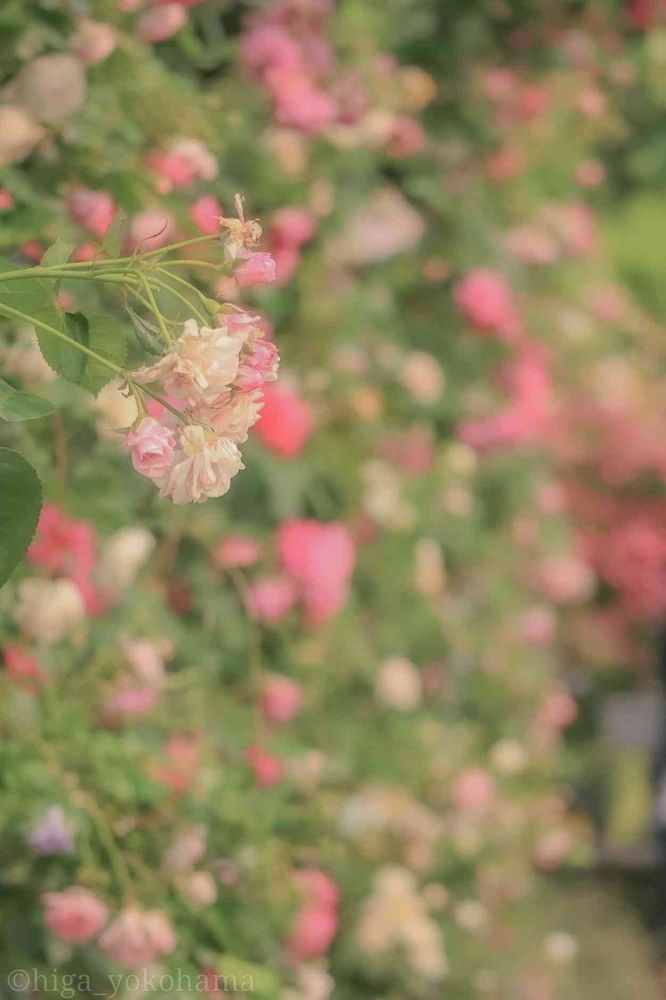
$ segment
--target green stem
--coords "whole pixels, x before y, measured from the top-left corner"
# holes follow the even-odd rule
[[[140,272],[139,274],[140,280],[150,304],[150,308],[157,321],[167,345],[171,343],[173,339],[155,299],[151,286],[146,276]]]
[[[201,313],[194,305],[179,292],[165,282],[152,276],[151,280],[160,288],[167,291],[186,305],[199,319],[205,326],[208,322],[208,318]],[[196,291],[194,287],[184,280],[183,283],[187,287]],[[175,278],[175,275],[170,275],[170,277]]]
[[[185,287],[196,294],[206,308],[208,308],[209,299],[197,287],[178,275],[172,274],[162,267],[158,266],[157,271],[172,280]]]
[[[128,376],[123,369],[84,345],[79,343],[68,335],[36,318],[13,308],[0,301],[0,312],[10,318],[17,319],[39,328],[55,336],[113,371],[127,380]]]

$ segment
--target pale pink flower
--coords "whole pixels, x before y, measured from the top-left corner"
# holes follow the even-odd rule
[[[189,213],[190,217],[200,231],[207,235],[213,235],[220,230],[220,220],[223,216],[223,210],[221,205],[217,198],[213,195],[203,195],[194,202],[190,209]]]
[[[568,691],[562,690],[549,693],[544,700],[537,714],[537,725],[552,730],[563,730],[574,722],[578,714],[578,707],[576,701]]]
[[[279,354],[277,348],[272,342],[259,338],[249,344],[249,354],[243,354],[234,385],[243,392],[251,392],[259,388],[266,382],[274,382],[277,378],[279,363]]]
[[[81,226],[86,228],[100,239],[105,235],[114,217],[116,210],[116,206],[113,198],[108,192],[89,189],[84,187],[78,187],[70,193],[66,202],[68,211],[72,219]]]
[[[132,968],[148,965],[160,956],[171,953],[176,948],[176,936],[169,918],[162,911],[156,910],[144,911],[134,906],[129,906],[108,927],[99,940],[100,947],[110,958],[122,965]]]
[[[154,480],[160,480],[167,474],[173,462],[177,443],[176,434],[163,423],[151,417],[145,417],[137,428],[128,432],[124,439],[124,445],[131,450],[131,458],[134,469],[140,474]]]
[[[547,605],[534,605],[526,609],[519,621],[519,628],[521,639],[530,646],[541,647],[550,645],[554,640],[556,632],[556,617],[552,608]]]
[[[282,457],[293,457],[300,454],[312,430],[313,421],[311,407],[292,390],[282,385],[266,386],[264,397],[264,402],[261,418],[256,429],[257,436],[264,445]]]
[[[307,74],[299,70],[293,71],[281,67],[270,69],[266,75],[266,83],[273,96],[275,104],[274,111],[276,121],[282,125],[292,127],[311,135],[318,135],[335,121],[339,112],[338,102],[313,82]]]
[[[329,949],[338,931],[339,920],[336,910],[329,906],[323,906],[316,901],[305,905],[298,911],[293,928],[286,943],[287,949],[290,955],[297,960],[303,960],[316,958],[325,954]]]
[[[240,444],[247,440],[249,430],[257,421],[261,412],[263,402],[261,392],[235,392],[227,399],[222,398],[217,406],[205,407],[198,408],[197,413],[199,418],[212,427],[217,433],[235,443]]]
[[[491,775],[484,769],[480,767],[473,767],[461,773],[455,783],[453,791],[453,801],[458,808],[468,813],[482,813],[487,811],[493,803],[495,796],[495,784]]]
[[[159,43],[171,37],[184,27],[188,19],[186,11],[180,3],[171,2],[150,9],[139,17],[138,27],[139,35],[142,41],[150,43]]]
[[[214,560],[217,565],[227,568],[247,568],[257,563],[261,557],[261,544],[254,539],[240,535],[230,535],[223,539],[215,549],[213,555]]]
[[[170,497],[174,504],[180,505],[192,502],[198,503],[208,498],[220,497],[228,491],[232,479],[243,466],[240,452],[236,444],[228,439],[216,436],[200,425],[188,425],[179,431],[179,446],[173,457],[173,462],[169,470],[158,482],[161,497]]]
[[[395,159],[405,159],[415,155],[423,149],[426,139],[425,133],[419,122],[407,116],[397,116],[392,123],[387,148],[387,154]]]
[[[83,18],[78,21],[72,41],[72,49],[81,60],[89,65],[94,65],[106,59],[115,49],[117,42],[117,34],[113,26],[104,22],[98,22],[87,18]]]
[[[169,244],[175,234],[175,222],[173,216],[168,212],[157,209],[146,209],[135,216],[132,220],[129,231],[129,243],[132,249],[138,249],[142,251],[155,250]]]
[[[294,884],[304,893],[307,902],[318,904],[322,908],[336,909],[340,905],[341,895],[338,885],[326,872],[321,869],[313,867],[309,867],[296,870],[292,877]]]
[[[277,211],[271,220],[270,237],[272,245],[276,244],[293,246],[298,248],[311,239],[314,233],[315,223],[313,215],[305,208],[288,206]]]
[[[8,190],[4,188],[0,188],[0,211],[6,211],[11,210],[14,206],[14,198]]]
[[[291,678],[277,674],[271,674],[265,678],[263,682],[260,700],[262,711],[268,721],[280,724],[288,722],[297,715],[300,710],[302,702],[302,691],[300,685]]]
[[[480,268],[470,272],[457,285],[454,290],[454,301],[472,326],[481,333],[494,334],[505,338],[514,335],[519,322],[510,290],[501,276],[489,270]]]
[[[253,77],[261,79],[269,69],[279,68],[286,70],[298,70],[301,66],[301,57],[299,48],[296,42],[284,28],[271,24],[263,24],[254,27],[243,35],[240,45],[240,54],[242,62]]]
[[[44,921],[49,930],[58,938],[76,944],[83,944],[95,939],[104,926],[109,916],[108,908],[96,895],[86,888],[73,886],[64,891],[46,893],[43,898],[45,908]]]
[[[294,608],[297,598],[297,592],[294,584],[287,576],[265,576],[254,580],[247,589],[246,600],[248,613],[255,619],[271,624],[279,622]]]
[[[281,781],[283,773],[282,763],[279,757],[275,754],[270,753],[257,746],[251,746],[246,749],[246,759],[256,777],[258,784],[263,788],[269,788],[275,786]]]
[[[348,597],[350,582],[355,563],[355,546],[348,529],[340,522],[323,523],[312,520],[297,519],[283,522],[278,531],[277,538],[278,559],[282,567],[297,584],[304,607],[306,624],[313,625],[324,623],[339,611]]]
[[[170,351],[151,366],[134,371],[134,379],[140,383],[160,382],[170,398],[181,401],[188,405],[200,404],[213,405],[224,395],[236,377],[239,364],[239,357],[243,342],[241,337],[230,335],[226,326],[216,328],[198,327],[196,320],[190,319],[184,323],[183,332]]]
[[[275,282],[275,262],[269,253],[245,251],[240,254],[241,264],[234,271],[235,278],[241,288]]]
[[[550,557],[543,560],[538,571],[539,582],[542,590],[548,599],[557,604],[579,601],[589,597],[594,588],[594,574],[587,564],[575,555],[570,556]]]

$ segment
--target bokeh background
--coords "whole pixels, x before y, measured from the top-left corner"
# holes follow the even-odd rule
[[[113,382],[95,397],[56,378],[42,359],[31,327],[0,321],[0,363],[5,381],[54,400],[56,412],[45,420],[0,426],[0,444],[19,447],[39,471],[46,505],[28,557],[1,592],[0,994],[4,996],[252,995],[259,1000],[654,1000],[665,995],[666,802],[661,633],[666,617],[666,256],[666,4],[658,0],[176,0],[1,0],[0,5],[0,253],[13,265],[31,265],[56,237],[77,243],[76,259],[92,260],[118,208],[127,212],[126,247],[140,249],[214,232],[240,192],[278,266],[275,285],[241,293],[232,280],[193,266],[190,277],[209,295],[251,307],[278,346],[283,364],[228,496],[196,507],[174,508],[133,472],[121,444],[128,403]],[[63,281],[59,304],[127,317],[121,299]]]

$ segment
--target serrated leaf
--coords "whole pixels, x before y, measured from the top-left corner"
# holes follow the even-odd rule
[[[115,215],[106,233],[102,242],[102,248],[109,257],[113,259],[119,257],[125,232],[127,225],[127,213],[123,210],[119,210]]]
[[[47,288],[41,281],[35,278],[8,279],[0,283],[0,304],[3,303],[12,308],[32,316],[49,301]],[[11,270],[3,266],[2,270]]]
[[[54,411],[54,406],[50,401],[15,389],[0,378],[0,418],[10,422],[16,422],[40,418]]]
[[[77,244],[57,239],[45,252],[41,260],[41,266],[57,266],[68,262]]]
[[[67,343],[56,336],[37,326],[36,333],[41,352],[49,367],[57,374],[72,382],[79,383],[83,376],[87,361],[86,355],[71,344]],[[35,318],[63,332],[78,343],[88,346],[87,320],[81,313],[67,314],[52,304],[35,312]]]
[[[87,316],[88,328],[88,346],[103,358],[120,368],[124,367],[127,350],[127,329],[120,321],[108,316],[94,316]],[[109,381],[115,377],[113,370],[100,361],[90,358],[86,362],[84,373],[80,381],[81,386],[96,395]]]
[[[9,449],[0,448],[0,587],[5,583],[25,553],[34,535],[41,508],[41,483],[33,467],[19,454]]]

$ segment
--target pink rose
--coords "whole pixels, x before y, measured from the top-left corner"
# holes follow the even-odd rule
[[[314,217],[308,210],[298,207],[288,206],[277,211],[271,220],[270,236],[272,244],[287,245],[299,248],[305,243],[311,239],[314,233],[315,225]]]
[[[72,48],[82,61],[90,65],[94,65],[106,59],[115,49],[117,42],[116,32],[112,25],[102,22],[97,22],[87,18],[83,18],[78,22],[72,42]]]
[[[516,333],[519,322],[509,289],[501,276],[489,270],[477,269],[467,274],[454,288],[454,301],[471,325],[481,333],[494,334],[504,338],[510,337]]]
[[[299,960],[305,960],[314,958],[324,955],[329,949],[337,933],[339,920],[335,910],[315,902],[303,906],[297,914],[293,929],[287,941],[287,949],[292,957]]]
[[[246,753],[246,759],[251,768],[254,773],[258,783],[263,788],[269,788],[274,786],[281,781],[283,772],[281,760],[277,755],[269,753],[257,746],[252,746],[247,748]]]
[[[207,235],[213,235],[220,230],[220,220],[223,216],[223,210],[221,204],[215,196],[211,195],[203,195],[194,202],[190,209],[189,213],[190,217],[200,231]]]
[[[176,947],[176,936],[170,921],[164,913],[158,910],[144,911],[133,905],[125,909],[109,926],[101,937],[99,943],[102,950],[112,959],[122,965],[132,968],[148,965],[160,956],[171,953]]]
[[[551,730],[563,730],[574,722],[578,713],[578,709],[576,701],[568,691],[556,691],[546,697],[537,714],[537,724]]]
[[[285,676],[277,674],[272,674],[264,679],[261,695],[261,706],[263,714],[268,721],[279,724],[288,722],[297,715],[300,710],[302,702],[302,693],[300,685],[295,681]]]
[[[129,233],[129,243],[132,249],[139,249],[143,251],[158,249],[168,244],[174,235],[175,231],[175,223],[173,218],[168,212],[157,209],[147,209],[134,217],[131,223]]]
[[[454,786],[453,793],[453,801],[458,808],[466,812],[475,813],[481,813],[487,811],[492,804],[495,796],[495,784],[491,775],[481,767],[472,767],[460,774]]]
[[[221,541],[214,551],[213,556],[216,565],[228,568],[246,568],[256,564],[261,557],[261,544],[255,540],[242,535],[230,535]]]
[[[148,43],[159,43],[171,37],[184,27],[188,19],[186,11],[180,3],[168,2],[157,7],[153,7],[139,18],[138,29],[141,40]]]
[[[309,405],[290,389],[283,385],[266,386],[264,397],[264,406],[255,432],[261,443],[282,457],[293,457],[299,454],[303,449],[312,429],[312,413]]]
[[[260,388],[264,383],[276,381],[279,365],[279,354],[277,348],[272,342],[259,338],[249,343],[249,353],[241,356],[241,361],[234,384],[240,391],[251,392]]]
[[[309,867],[297,870],[293,876],[293,881],[305,894],[308,901],[316,904],[323,908],[336,909],[340,903],[340,890],[332,878],[325,872],[319,868]]]
[[[54,892],[46,893],[43,898],[45,908],[44,921],[49,930],[58,938],[76,944],[82,944],[95,939],[108,919],[108,908],[100,899],[87,889],[80,887],[72,887],[62,892]]]
[[[248,588],[246,597],[248,613],[255,619],[271,624],[277,623],[287,616],[294,606],[297,598],[295,587],[291,580],[283,576],[259,577]]]
[[[86,228],[100,239],[105,235],[115,215],[116,207],[114,200],[108,192],[79,187],[72,191],[67,200],[67,208],[72,219],[79,225]]]
[[[277,536],[277,551],[280,564],[298,586],[304,605],[306,622],[311,625],[321,624],[338,612],[347,598],[355,561],[355,549],[353,540],[347,528],[339,522],[323,523],[312,520],[297,519],[284,522],[279,528]]]
[[[15,646],[5,646],[2,652],[3,666],[8,677],[15,681],[34,681],[38,683],[43,683],[44,675],[42,669],[36,659],[28,653]]]
[[[234,270],[234,275],[240,288],[249,287],[261,284],[271,283],[275,281],[275,262],[269,253],[244,251],[241,255],[242,264]]]
[[[160,479],[168,473],[172,464],[177,443],[175,433],[165,425],[151,417],[146,417],[136,430],[132,430],[125,436],[124,445],[131,449],[131,458],[134,469],[140,474],[154,480]]]

